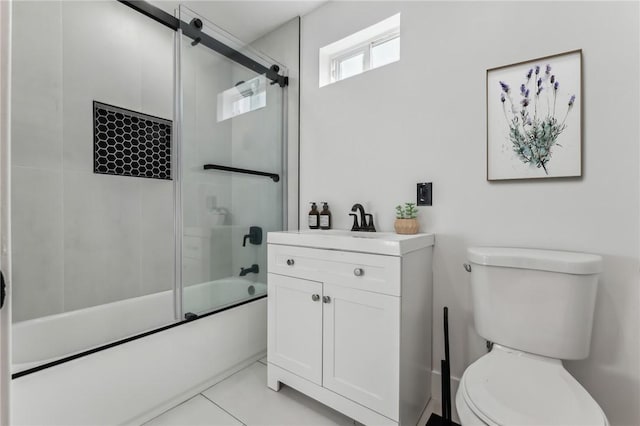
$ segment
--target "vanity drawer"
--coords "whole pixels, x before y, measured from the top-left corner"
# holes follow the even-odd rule
[[[369,291],[396,296],[400,296],[401,262],[401,257],[330,250],[317,249],[286,245],[268,244],[268,272],[311,280],[321,281],[326,283]]]

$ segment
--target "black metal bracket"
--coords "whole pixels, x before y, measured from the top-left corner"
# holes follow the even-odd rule
[[[0,273],[0,310],[4,305],[6,297],[6,285],[4,277],[4,275],[1,270]]]
[[[258,171],[238,168],[220,165],[212,164],[205,164],[203,167],[204,170],[219,170],[240,173],[254,175],[263,176],[271,178],[274,182],[278,182],[280,180],[280,176],[278,174]]]
[[[184,314],[185,321],[191,321],[197,319],[198,319],[198,315],[194,313],[190,312],[188,312]]]
[[[288,77],[278,74],[279,70],[279,65],[273,65],[268,68],[216,39],[202,32],[202,21],[196,18],[189,23],[182,21],[161,9],[143,0],[134,0],[130,1],[122,0],[117,1],[139,12],[174,31],[181,29],[183,34],[194,40],[193,46],[200,43],[259,74],[265,74],[267,78],[271,80],[273,85],[277,83],[280,87],[284,87],[288,85]]]

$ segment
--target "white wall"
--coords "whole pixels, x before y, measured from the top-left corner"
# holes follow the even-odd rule
[[[299,170],[298,166],[299,142],[299,119],[300,69],[300,18],[296,17],[252,43],[251,45],[270,56],[280,63],[286,66],[289,79],[289,84],[286,89],[286,127],[284,131],[287,138],[287,161],[284,168],[287,178],[287,213],[288,219],[287,228],[293,230],[298,228],[298,178]]]
[[[329,201],[336,228],[348,229],[351,224],[347,212],[358,201],[374,214],[379,231],[393,231],[394,205],[415,199],[415,183],[425,181],[434,182],[433,206],[420,209],[421,230],[437,234],[434,258],[434,370],[440,369],[438,361],[443,355],[441,314],[443,305],[450,308],[452,375],[459,377],[467,366],[485,352],[483,340],[474,332],[468,277],[462,267],[467,246],[479,244],[536,247],[600,253],[605,259],[605,271],[600,282],[590,358],[565,364],[601,405],[614,425],[640,425],[639,326],[639,124],[639,11],[637,3],[589,2],[370,2],[330,2],[302,18],[300,184],[301,223],[305,223],[309,201]],[[486,69],[579,48],[583,49],[584,104],[583,129],[583,177],[579,179],[488,183],[485,178],[485,73]],[[397,63],[318,89],[318,48],[401,11],[401,59]]]

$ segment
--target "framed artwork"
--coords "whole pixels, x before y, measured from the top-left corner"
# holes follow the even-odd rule
[[[495,68],[487,70],[486,80],[487,110],[487,181],[503,180],[578,177],[582,175],[582,92],[582,50],[568,52]]]

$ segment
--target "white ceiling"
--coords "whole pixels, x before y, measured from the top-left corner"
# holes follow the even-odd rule
[[[233,1],[217,1],[195,0],[184,1],[166,0],[149,0],[152,4],[172,14],[179,4],[183,4],[244,42],[251,42],[264,35],[297,16],[302,16],[326,2],[326,0],[252,1],[237,0]]]

